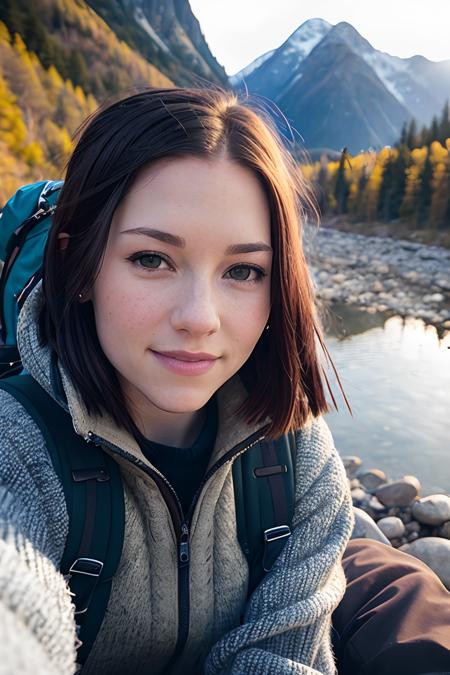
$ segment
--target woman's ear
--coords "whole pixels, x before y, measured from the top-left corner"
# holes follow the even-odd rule
[[[70,235],[67,233],[63,232],[58,234],[58,238],[59,248],[60,252],[64,252],[67,248],[69,244]]]

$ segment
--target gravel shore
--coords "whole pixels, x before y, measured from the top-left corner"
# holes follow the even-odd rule
[[[354,234],[328,228],[307,225],[304,230],[303,244],[316,288],[317,296],[324,301],[342,302],[356,306],[370,313],[384,312],[388,315],[414,316],[443,329],[450,329],[450,250],[442,247],[425,245],[405,240]]]

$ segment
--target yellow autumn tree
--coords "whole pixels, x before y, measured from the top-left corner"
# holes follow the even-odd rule
[[[390,147],[385,147],[376,155],[374,164],[370,174],[366,189],[366,217],[369,222],[372,222],[376,220],[378,211],[379,195],[382,180],[386,162],[387,162],[390,156]]]
[[[27,131],[20,108],[17,104],[17,99],[10,90],[3,76],[0,73],[0,139],[10,151],[18,153],[23,149],[27,135]]]
[[[350,182],[348,204],[348,212],[353,221],[364,219],[366,214],[365,203],[366,197],[365,192],[365,188],[367,184],[368,175],[370,174],[373,161],[373,153],[365,152],[353,157],[351,162],[352,166],[352,171],[350,177]]]
[[[400,208],[400,214],[402,218],[408,220],[411,224],[418,225],[417,212],[417,202],[420,186],[420,178],[422,171],[428,152],[428,148],[424,146],[422,147],[413,149],[410,154],[411,164],[406,170],[406,181],[405,192],[402,204]]]
[[[448,179],[450,166],[449,153],[450,142],[445,148],[439,142],[435,141],[430,145],[430,158],[433,166],[432,193],[429,222],[432,227],[440,227],[444,222],[448,207],[449,199],[449,181]]]
[[[56,167],[63,167],[73,148],[72,140],[66,129],[59,126],[49,119],[46,119],[41,130],[43,139],[47,150],[47,156],[50,162]]]

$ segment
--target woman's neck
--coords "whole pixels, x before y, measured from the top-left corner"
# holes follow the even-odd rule
[[[135,422],[143,436],[156,443],[181,448],[187,448],[191,447],[198,437],[203,427],[206,417],[206,405],[205,407],[192,413],[166,413],[169,417],[150,420],[136,417]]]

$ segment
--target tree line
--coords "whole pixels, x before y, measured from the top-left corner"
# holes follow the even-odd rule
[[[418,130],[416,121],[412,120],[404,125],[398,140],[393,146],[386,146],[378,152],[368,151],[352,157],[345,147],[338,161],[330,161],[324,154],[318,162],[302,165],[301,170],[314,184],[318,203],[323,215],[342,215],[353,221],[372,223],[378,221],[386,222],[403,221],[416,228],[450,228],[450,114],[449,105],[447,101],[440,116],[434,117],[430,125]]]

